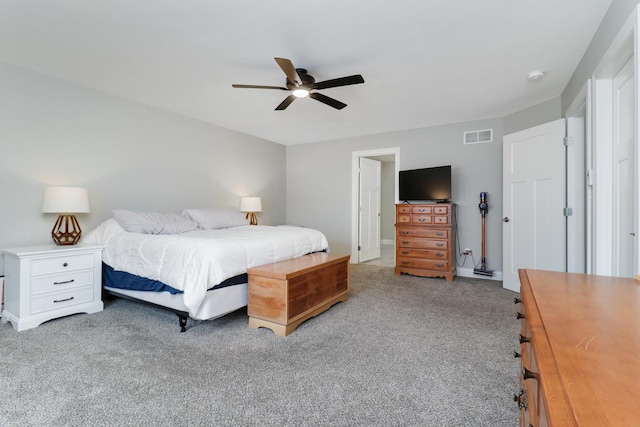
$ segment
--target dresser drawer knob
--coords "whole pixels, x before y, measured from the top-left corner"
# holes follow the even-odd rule
[[[436,243],[436,246],[439,247],[444,247],[444,243]]]
[[[68,298],[59,300],[55,300],[52,302],[57,303],[73,300],[75,298],[73,297]]]
[[[520,335],[520,339],[519,337],[520,344],[527,343],[531,343],[530,338],[526,337],[521,334]]]
[[[72,283],[76,280],[75,279],[71,279],[69,280],[58,282],[53,282],[53,285],[58,285]]]
[[[514,304],[518,304],[522,303],[522,300],[516,297],[514,299]]]
[[[402,244],[406,244],[405,245],[410,243],[408,242],[410,241],[402,241]]]
[[[68,265],[67,261],[66,263],[65,261],[63,264],[63,267],[67,267]]]
[[[401,231],[401,234],[404,235],[409,235],[409,231]]]
[[[515,402],[516,402],[519,409],[527,409],[527,407],[525,399],[525,391],[524,389],[520,389],[519,393],[515,394],[514,394],[513,398]]]
[[[522,312],[517,312],[516,317],[518,319],[522,319],[526,318],[526,315],[521,313]]]
[[[407,265],[411,263],[408,261],[403,261],[401,262],[403,265]]]
[[[427,219],[423,218],[419,218],[418,220],[419,222],[423,222]]]
[[[436,232],[436,235],[440,237],[445,235],[445,233],[441,232]]]
[[[444,264],[436,264],[434,265],[438,268],[443,268],[444,266]]]
[[[409,251],[402,251],[400,252],[404,255],[407,255],[411,252]]]
[[[523,367],[522,375],[524,380],[531,379],[536,379],[537,381],[538,375],[538,374],[532,371],[531,371],[525,367]]]
[[[440,253],[436,253],[437,258],[438,257],[442,257],[446,255],[445,254],[438,252]]]

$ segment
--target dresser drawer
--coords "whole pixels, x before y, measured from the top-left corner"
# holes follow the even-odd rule
[[[417,207],[412,207],[412,211],[414,215],[417,214],[432,214],[433,210],[433,207],[429,206],[415,206]]]
[[[411,212],[411,207],[407,205],[403,205],[401,206],[397,206],[397,213],[400,214],[410,214]]]
[[[416,237],[444,239],[448,239],[449,235],[449,231],[447,229],[431,228],[422,228],[414,227],[410,228],[409,227],[405,228],[397,228],[398,238],[409,237]]]
[[[443,224],[441,225],[449,224],[449,216],[439,216],[437,215],[433,217],[433,220],[435,224]]]
[[[93,291],[94,293],[93,286],[88,286],[84,287],[70,289],[60,292],[39,295],[31,298],[30,314],[34,314],[51,310],[54,310],[69,306],[90,302],[94,300]]]
[[[414,214],[411,218],[411,222],[414,224],[432,224],[433,222],[433,217],[430,215],[418,215]]]
[[[411,219],[411,216],[409,215],[398,215],[397,218],[397,223],[402,224],[406,224],[410,223]]]
[[[433,260],[429,260],[417,258],[403,257],[397,257],[397,267],[413,268],[422,269],[442,271],[449,271],[449,262],[445,259],[441,261]]]
[[[448,249],[448,244],[447,240],[430,240],[422,238],[412,237],[403,237],[398,239],[397,243],[398,247],[403,248],[429,249],[446,250]]]
[[[447,260],[448,255],[447,251],[430,250],[424,249],[403,248],[399,248],[396,254],[400,257],[410,257],[423,258],[429,260]]]
[[[445,206],[447,205],[443,206],[435,206],[434,209],[434,213],[437,215],[448,215],[449,211],[449,206]]]
[[[48,274],[58,273],[75,270],[90,269],[94,267],[94,254],[77,254],[75,255],[71,255],[38,259],[33,259],[31,262],[31,275],[34,276]]]
[[[46,275],[33,277],[31,281],[31,294],[34,295],[48,292],[59,291],[70,288],[81,286],[90,285],[94,283],[94,273],[93,268],[89,270],[83,270],[60,274],[52,275]]]

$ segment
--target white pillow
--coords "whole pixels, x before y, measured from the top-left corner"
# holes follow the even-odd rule
[[[186,209],[183,211],[183,215],[197,223],[200,228],[205,229],[216,229],[247,225],[250,224],[243,214],[234,208],[208,208],[206,209]]]
[[[184,216],[176,213],[170,213],[148,212],[124,210],[112,210],[114,218],[125,231],[147,234],[177,234],[195,230],[198,228],[196,223]]]

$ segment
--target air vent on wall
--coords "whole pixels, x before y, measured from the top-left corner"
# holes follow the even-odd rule
[[[482,130],[470,131],[464,132],[464,138],[463,142],[466,146],[468,144],[487,143],[493,141],[493,129]]]

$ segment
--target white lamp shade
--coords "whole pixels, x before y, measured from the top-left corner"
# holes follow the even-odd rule
[[[261,201],[261,197],[241,197],[240,210],[242,212],[262,212]]]
[[[85,188],[73,187],[47,187],[44,193],[42,207],[42,213],[86,213],[90,212],[90,208],[88,192]]]

